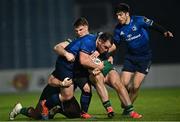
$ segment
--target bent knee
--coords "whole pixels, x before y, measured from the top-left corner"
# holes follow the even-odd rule
[[[68,100],[72,99],[73,95],[73,93],[67,92],[65,93],[61,93],[61,98],[64,100]]]

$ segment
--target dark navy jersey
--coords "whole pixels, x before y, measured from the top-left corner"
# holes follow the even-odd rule
[[[152,26],[153,22],[152,20],[145,18],[147,17],[139,16],[131,16],[130,23],[126,25],[122,25],[118,24],[115,29],[114,32],[114,36],[113,36],[115,44],[117,45],[120,44],[121,41],[126,41],[127,43],[128,49],[128,53],[131,55],[138,55],[140,56],[147,55],[151,54],[151,51],[149,45],[149,36],[147,31],[148,27]]]
[[[89,35],[86,35],[77,39],[74,40],[65,48],[67,52],[68,51],[70,53],[74,54],[75,57],[79,57],[79,53],[80,51],[84,52],[88,54],[92,54],[96,49],[96,40],[97,36],[92,34],[87,34]]]
[[[74,72],[74,76],[77,77],[83,77],[88,75],[88,73],[87,69],[84,68],[79,62],[79,53],[82,52],[86,53],[90,55],[94,52],[96,51],[96,43],[97,35],[89,34],[87,35],[86,35],[82,37],[76,39],[71,42],[71,43],[64,49],[70,53],[72,53],[75,57],[75,61],[73,66]]]

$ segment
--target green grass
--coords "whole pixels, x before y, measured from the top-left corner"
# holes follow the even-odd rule
[[[142,114],[143,114],[143,118],[139,120],[144,121],[180,121],[180,88],[164,88],[162,89],[142,89],[140,92],[139,96],[134,105],[136,111],[137,111]],[[115,117],[111,119],[107,118],[105,110],[102,105],[99,98],[94,90],[93,95],[89,110],[89,113],[93,115],[95,117],[91,120],[94,121],[98,120],[103,121],[130,121],[135,120],[121,115],[122,111],[118,98],[116,94],[113,90],[110,89],[109,92],[110,99],[114,108],[115,113]],[[13,93],[9,94],[0,94],[0,120],[3,121],[7,121],[8,119],[8,115],[10,111],[16,102],[19,101],[21,102],[23,106],[35,106],[39,97],[40,93],[21,93],[17,94]],[[73,121],[84,121],[86,120],[80,119],[68,119],[63,116],[59,114],[57,115],[56,115],[54,120]],[[24,116],[20,115],[18,116],[17,116],[15,120],[18,121],[27,121],[32,120]],[[79,100],[80,93],[78,91],[76,94],[77,99]]]

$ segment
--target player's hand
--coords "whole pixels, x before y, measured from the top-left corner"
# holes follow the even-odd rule
[[[97,51],[95,51],[95,52],[90,55],[90,56],[92,59],[96,58],[101,54]]]
[[[172,33],[169,31],[168,31],[164,33],[164,35],[166,38],[170,38],[174,37]]]
[[[93,71],[92,69],[92,73],[93,75],[97,75],[102,72],[97,68],[96,67]]]
[[[99,63],[97,68],[100,70],[102,70],[104,67],[104,62],[101,62]]]
[[[113,57],[111,55],[108,59],[108,60],[112,65],[113,63]]]
[[[67,52],[64,54],[67,60],[67,61],[74,62],[75,60],[75,56],[71,53]]]
[[[72,79],[71,79],[67,77],[68,78],[65,78],[61,83],[60,81],[60,86],[63,87],[67,87],[71,86],[73,82]]]

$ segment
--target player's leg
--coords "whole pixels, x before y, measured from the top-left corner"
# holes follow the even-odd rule
[[[111,70],[106,77],[105,81],[113,88],[115,89],[118,95],[120,100],[124,105],[124,111],[126,111],[127,115],[128,115],[133,118],[140,118],[143,116],[134,111],[131,101],[129,97],[129,95],[125,87],[121,81],[120,82],[120,78],[118,72],[114,70]]]
[[[80,116],[81,110],[79,104],[75,97],[70,98],[72,99],[63,102],[63,109],[62,114],[69,118],[80,118],[81,114]]]
[[[135,61],[130,58],[126,58],[124,62],[122,72],[120,73],[120,77],[121,81],[126,88],[129,93],[129,87],[131,84],[131,80],[134,74],[135,70],[134,62],[132,61]],[[123,109],[125,105],[122,103],[121,102],[121,106]]]
[[[62,109],[63,112],[66,112],[63,105],[64,105],[64,102],[69,101],[71,101],[73,98],[73,93],[74,89],[72,84],[71,86],[70,86],[67,88],[62,88],[60,93],[59,94],[55,94],[51,97],[46,100],[44,100],[41,102],[42,112],[41,110],[42,116],[42,118],[46,120],[48,119],[49,114],[49,110],[53,108],[55,106],[60,105]],[[72,112],[74,111],[76,110],[72,110]],[[80,116],[80,113],[76,113],[79,114]],[[75,100],[77,101],[76,98]],[[80,111],[80,106],[79,109]]]
[[[83,77],[79,78],[78,77],[75,81],[74,79],[74,84],[78,86],[81,90],[80,102],[81,108],[82,113],[81,111],[81,117],[87,119],[92,117],[91,115],[87,113],[88,111],[89,105],[91,100],[92,94],[91,89],[91,85],[89,81],[89,78],[87,77]]]
[[[130,98],[133,104],[135,100],[136,100],[140,86],[141,86],[142,82],[147,74],[148,74],[151,64],[151,60],[149,59],[142,60],[142,59],[137,62],[138,63],[136,67],[136,70],[133,80],[132,84],[133,83],[130,88],[129,92]]]
[[[127,88],[128,91],[128,86],[130,83],[132,76],[133,78],[134,73],[126,71],[122,71],[120,75],[121,83],[122,81],[123,85]]]
[[[136,72],[133,79],[133,86],[132,84],[129,90],[129,95],[132,103],[134,103],[134,102],[136,99],[138,95],[139,87],[140,89],[141,84],[145,77],[145,74],[138,72]]]
[[[21,114],[34,119],[41,119],[41,116],[40,111],[38,107],[39,107],[39,101],[35,109],[32,107],[22,107],[21,103],[17,103],[13,109],[10,113],[10,118],[11,120],[15,118],[18,114]],[[56,93],[59,93],[60,91],[60,89],[55,87],[49,86],[51,85],[46,85],[46,87],[44,88],[39,100],[40,101],[44,99],[46,99]]]
[[[112,117],[114,116],[114,112],[110,101],[109,98],[109,96],[107,90],[105,86],[104,79],[104,77],[102,73],[99,73],[99,74],[95,76],[91,75],[90,76],[91,81],[94,83],[95,87],[100,98],[102,102],[104,107],[106,110],[108,114],[108,117]]]

